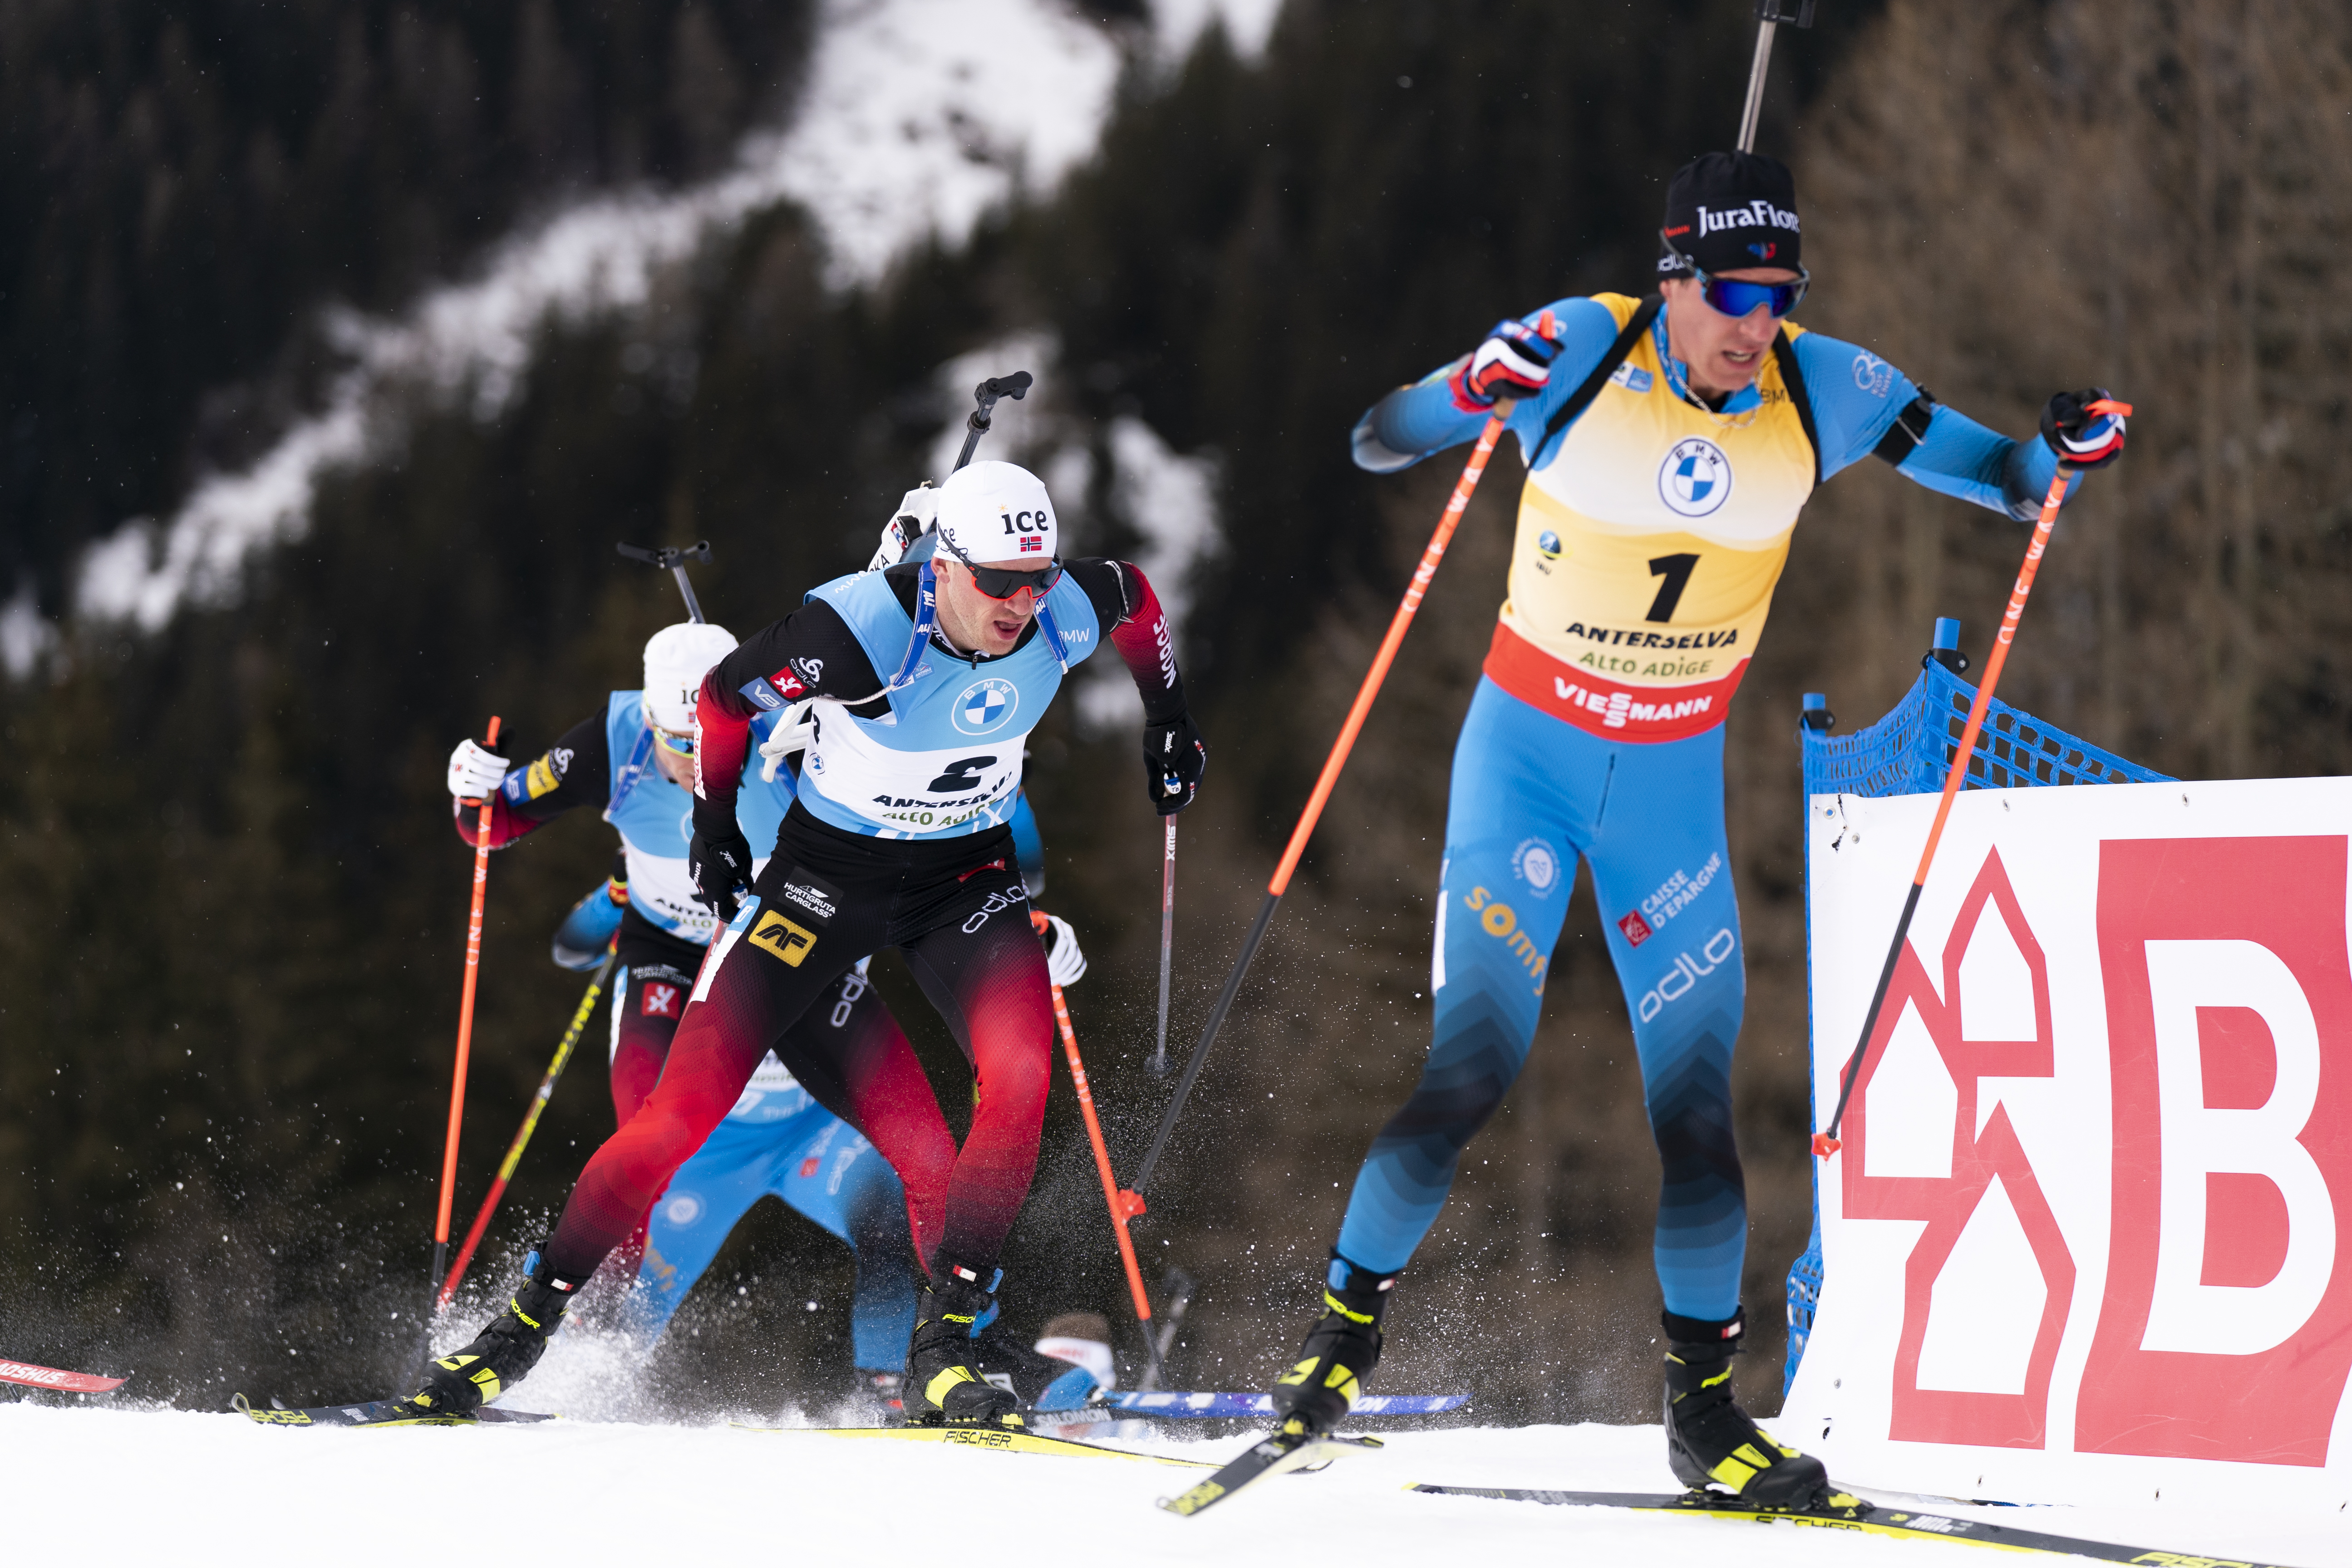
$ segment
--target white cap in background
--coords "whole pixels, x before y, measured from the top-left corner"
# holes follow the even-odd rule
[[[657,727],[676,731],[692,731],[696,722],[697,693],[709,670],[737,647],[737,639],[721,626],[705,623],[680,623],[664,628],[648,640],[644,651],[644,705],[648,719]]]

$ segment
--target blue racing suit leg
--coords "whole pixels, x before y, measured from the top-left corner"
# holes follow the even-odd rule
[[[1587,851],[1610,951],[1632,1019],[1650,1123],[1664,1165],[1654,1254],[1666,1309],[1678,1316],[1707,1321],[1729,1321],[1738,1311],[1747,1231],[1744,1179],[1733,1130],[1729,1069],[1744,1009],[1744,957],[1723,816],[1722,726],[1677,742],[1618,746],[1609,803]]]
[[[1434,1018],[1430,1055],[1413,1095],[1378,1134],[1354,1184],[1339,1241],[1339,1251],[1360,1268],[1385,1276],[1402,1268],[1438,1215],[1464,1147],[1494,1113],[1524,1063],[1537,1026],[1550,954],[1561,927],[1578,859],[1606,788],[1609,748],[1513,699],[1482,677],[1456,744],[1431,973]]]
[[[678,1169],[650,1213],[634,1309],[636,1325],[647,1337],[648,1346],[657,1341],[746,1211],[774,1189],[779,1124],[747,1124],[731,1119],[721,1121],[696,1154]]]
[[[772,1194],[852,1247],[856,1270],[852,1309],[853,1361],[862,1370],[898,1372],[902,1366],[917,1309],[903,1189],[896,1173],[866,1140],[797,1088],[785,1092],[804,1106],[782,1121],[725,1121],[676,1175],[653,1211],[640,1278],[640,1322],[657,1339],[744,1213],[761,1197]]]
[[[856,1279],[852,1306],[853,1356],[858,1369],[898,1373],[904,1367],[917,1311],[911,1239],[903,1187],[896,1173],[875,1147],[840,1118],[814,1106],[825,1123],[803,1139],[774,1190],[793,1208],[847,1243],[853,1251]]]
[[[1522,703],[1482,678],[1456,745],[1433,968],[1433,1029],[1430,1058],[1412,1097],[1379,1134],[1353,1187],[1338,1251],[1359,1268],[1385,1276],[1401,1270],[1437,1216],[1463,1148],[1491,1116],[1523,1065],[1538,1022],[1544,982],[1579,857],[1591,859],[1614,962],[1632,1012],[1652,1126],[1665,1168],[1654,1253],[1668,1310],[1713,1321],[1736,1312],[1745,1237],[1744,1185],[1731,1131],[1727,1073],[1745,993],[1722,817],[1721,728],[1671,743],[1614,743]]]

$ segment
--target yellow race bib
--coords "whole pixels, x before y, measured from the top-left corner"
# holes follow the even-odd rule
[[[1799,511],[1815,482],[1815,456],[1776,358],[1767,357],[1759,377],[1759,406],[1741,415],[1714,415],[1671,392],[1651,333],[1644,333],[1580,417],[1567,431],[1552,461],[1529,475],[1523,490],[1506,601],[1485,670],[1513,696],[1591,730],[1636,740],[1671,741],[1720,723],[1764,624]],[[1627,295],[1599,295],[1622,328],[1640,303]]]

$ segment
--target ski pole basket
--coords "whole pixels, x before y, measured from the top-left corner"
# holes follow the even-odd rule
[[[1960,675],[1968,661],[1958,650],[1958,621],[1944,618],[1937,621],[1934,647],[1922,660],[1922,672],[1897,704],[1877,721],[1848,736],[1836,736],[1822,694],[1805,694],[1799,732],[1806,807],[1815,795],[1842,794],[1874,797],[1941,792],[1977,689]],[[1969,790],[2172,781],[2162,774],[2074,737],[1997,698],[1992,700],[1963,785]],[[1787,1282],[1789,1336],[1783,1389],[1792,1383],[1811,1333],[1823,1279],[1818,1170],[1815,1165],[1811,1234],[1807,1248],[1790,1268]],[[1811,886],[1809,837],[1806,914],[1810,931]],[[1807,1003],[1811,1009],[1810,958]]]

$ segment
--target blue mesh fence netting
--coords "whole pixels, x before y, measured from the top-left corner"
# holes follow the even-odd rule
[[[1850,735],[1838,736],[1807,726],[1800,731],[1805,796],[1842,793],[1868,797],[1940,793],[1976,694],[1975,687],[1931,657],[1903,700],[1876,722]],[[1968,768],[1964,787],[1973,789],[2170,781],[2165,776],[2076,738],[1995,698]],[[1790,1268],[1787,1285],[1789,1335],[1783,1392],[1792,1383],[1809,1339],[1822,1280],[1818,1173],[1815,1168],[1812,1232],[1807,1249]],[[1825,1068],[1834,1074],[1844,1066],[1843,1053]],[[1808,930],[1811,881],[1808,866]]]

